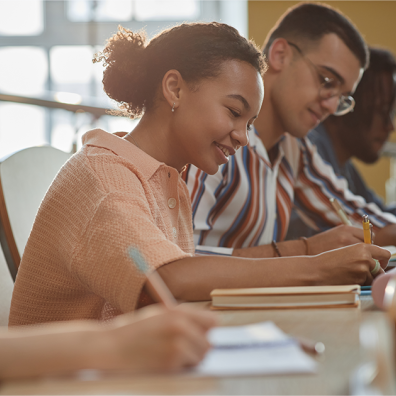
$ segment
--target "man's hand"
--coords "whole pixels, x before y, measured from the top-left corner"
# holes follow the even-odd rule
[[[391,224],[381,229],[376,229],[374,239],[374,243],[379,246],[396,245],[396,224]]]
[[[309,254],[314,255],[325,252],[330,250],[355,244],[363,241],[363,230],[359,228],[351,226],[341,225],[321,233],[307,239],[308,244],[309,248]]]

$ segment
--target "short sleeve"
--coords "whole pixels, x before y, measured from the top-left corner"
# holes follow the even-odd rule
[[[135,308],[145,281],[144,275],[139,272],[128,255],[128,250],[131,246],[137,247],[152,270],[156,270],[163,265],[183,258],[192,256],[167,238],[157,225],[151,213],[150,208],[142,188],[135,188],[134,194],[117,192],[107,194],[100,203],[78,245],[73,258],[71,271],[85,287],[101,297],[123,312],[129,312]]]

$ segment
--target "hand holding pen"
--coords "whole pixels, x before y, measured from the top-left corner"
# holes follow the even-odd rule
[[[184,306],[177,306],[177,302],[169,289],[156,271],[151,271],[149,266],[137,248],[132,247],[128,249],[128,254],[138,270],[147,277],[146,283],[149,287],[149,291],[152,295],[154,299],[162,303],[163,307],[158,306],[157,309],[168,311],[166,316],[157,319],[157,325],[162,329],[157,336],[156,340],[150,339],[150,345],[141,345],[144,351],[151,347],[158,345],[160,340],[166,338],[170,349],[174,343],[177,347],[171,353],[172,357],[167,364],[167,369],[178,369],[184,367],[193,366],[203,359],[204,356],[211,346],[207,338],[207,332],[217,324],[217,318],[215,314],[201,309],[196,309]],[[149,323],[154,324],[153,318],[148,318],[153,320]],[[147,332],[153,330],[147,327]],[[179,345],[183,345],[182,350]]]
[[[364,215],[362,223],[363,223],[364,243],[368,244],[372,244],[372,225],[369,220],[368,215]],[[374,259],[375,263],[375,265],[374,269],[370,271],[373,276],[377,275],[381,268],[381,266],[378,260]]]

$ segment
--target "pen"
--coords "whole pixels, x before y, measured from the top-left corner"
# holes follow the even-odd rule
[[[147,283],[151,291],[155,296],[158,300],[162,302],[166,308],[170,309],[176,306],[177,302],[168,288],[160,276],[156,271],[150,273],[150,268],[142,256],[137,248],[132,247],[128,249],[128,255],[134,262],[139,271],[145,275],[147,279]]]
[[[372,244],[372,225],[371,225],[369,220],[368,215],[363,215],[363,219],[362,223],[363,223],[364,243],[368,244]],[[372,259],[375,261],[375,265],[374,269],[369,272],[374,276],[377,274],[381,267],[379,261],[375,259]]]
[[[363,225],[364,239],[364,243],[369,244],[373,243],[372,242],[371,235],[371,225],[368,218],[368,215],[363,215]]]
[[[352,226],[352,224],[348,218],[346,214],[342,208],[337,200],[333,198],[328,199],[335,210],[343,224],[346,225]]]

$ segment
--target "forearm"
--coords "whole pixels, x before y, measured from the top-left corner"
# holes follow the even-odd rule
[[[219,288],[238,288],[310,285],[315,284],[312,258],[307,256],[264,259],[253,259],[212,256],[200,256],[179,260],[161,267],[158,272],[168,286],[174,296],[178,299],[186,301],[198,301],[209,300],[211,290]]]
[[[233,256],[237,257],[254,258],[271,258],[278,257],[272,245],[261,245],[259,246],[251,247],[236,249],[235,248],[233,252]],[[276,242],[282,257],[293,256],[297,256],[306,255],[306,243],[302,240],[296,240],[292,241]]]
[[[80,322],[53,326],[41,326],[37,328],[25,328],[18,330],[5,332],[0,334],[0,379],[7,379],[54,374],[89,368],[105,368],[111,361],[112,354],[105,353],[111,350],[106,333],[99,325]]]

